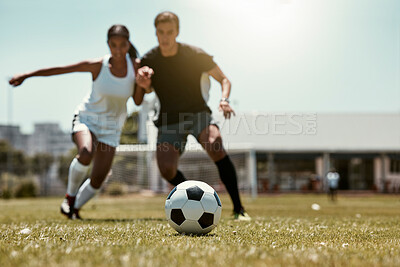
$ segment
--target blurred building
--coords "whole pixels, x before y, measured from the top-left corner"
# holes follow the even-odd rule
[[[400,114],[333,114],[301,113],[256,113],[239,114],[226,121],[221,114],[214,114],[214,118],[218,123],[223,137],[224,145],[230,154],[246,152],[245,167],[246,176],[248,180],[247,188],[251,187],[252,193],[261,192],[303,190],[318,190],[322,191],[326,189],[325,175],[331,168],[335,168],[340,175],[339,190],[374,190],[382,192],[400,192]],[[147,133],[147,139],[150,149],[154,149],[157,134],[157,130],[149,121],[145,126]],[[190,137],[186,147],[187,151],[202,149],[194,138]],[[199,164],[207,162],[200,157],[208,157],[204,154],[199,154],[197,161]],[[182,158],[181,163],[186,159]]]
[[[304,188],[312,179],[319,179],[323,185],[326,173],[333,167],[340,173],[339,190],[372,190],[400,192],[400,114],[323,114],[301,113],[282,113],[272,114],[254,113],[241,115],[227,121],[220,117],[216,117],[220,124],[225,146],[231,150],[241,147],[246,147],[255,152],[257,163],[257,179],[268,184],[269,189],[276,188],[283,190],[298,190]]]
[[[55,156],[63,155],[73,148],[74,146],[72,142],[70,133],[63,132],[57,123],[38,123],[34,125],[34,132],[29,135],[21,133],[19,126],[0,125],[0,139],[6,140],[8,142],[16,149],[22,151],[28,155],[33,155],[39,153],[46,153]]]
[[[38,123],[34,125],[34,130],[33,134],[29,137],[29,150],[28,154],[45,153],[51,154],[55,156],[62,155],[66,153],[74,147],[74,145],[71,139],[71,134],[62,131],[57,123]]]
[[[29,135],[22,134],[20,131],[20,127],[18,126],[0,125],[0,140],[7,140],[8,143],[13,147],[18,150],[22,150],[23,152],[26,148],[27,150]]]

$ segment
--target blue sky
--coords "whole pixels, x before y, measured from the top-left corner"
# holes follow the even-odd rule
[[[267,112],[348,112],[363,113],[400,112],[400,1],[394,0],[222,0],[197,0],[99,1],[1,0],[0,5],[0,59],[0,124],[7,123],[8,97],[7,78],[14,74],[45,67],[69,64],[85,59],[99,57],[109,52],[106,43],[106,32],[111,25],[118,23],[125,24],[131,32],[131,40],[142,54],[157,45],[153,22],[157,13],[167,10],[177,13],[181,21],[181,30],[178,40],[201,47],[212,56],[233,83],[231,98],[236,112],[262,111]],[[91,78],[89,74],[76,73],[60,76],[27,79],[23,85],[13,90],[13,123],[20,125],[25,132],[31,131],[35,122],[58,122],[64,130],[69,130],[74,110],[91,88]],[[213,82],[209,106],[216,111],[220,95],[220,87]],[[131,104],[130,109],[138,109]]]

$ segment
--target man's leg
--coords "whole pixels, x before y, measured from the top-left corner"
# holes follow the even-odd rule
[[[240,198],[238,188],[236,171],[234,166],[229,157],[226,153],[223,147],[221,135],[219,130],[216,125],[211,124],[205,127],[198,136],[198,140],[203,147],[207,152],[210,157],[215,163],[217,165],[220,177],[226,188],[232,200],[234,207],[234,213],[240,213],[244,211]]]
[[[329,191],[329,197],[331,201],[334,201],[333,196],[333,190],[330,186]]]
[[[163,178],[173,185],[176,186],[182,182],[186,181],[186,179],[182,173],[177,168],[180,155],[180,151],[176,147],[171,144],[164,142],[165,143],[158,144],[156,154],[158,167]]]

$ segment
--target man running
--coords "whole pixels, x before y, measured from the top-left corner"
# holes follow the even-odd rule
[[[161,110],[155,124],[158,128],[157,151],[157,159],[159,170],[165,179],[175,186],[186,180],[182,172],[177,169],[179,157],[184,151],[188,134],[192,134],[202,146],[217,166],[220,177],[226,188],[232,200],[234,208],[233,213],[234,219],[245,221],[251,220],[250,216],[245,212],[240,199],[235,168],[223,147],[223,143],[218,126],[213,122],[210,109],[207,105],[201,91],[201,78],[204,73],[211,76],[221,84],[222,90],[222,96],[218,109],[223,112],[225,118],[229,119],[234,112],[229,103],[229,97],[231,89],[231,83],[214,61],[212,57],[199,48],[175,41],[179,33],[179,19],[173,12],[161,12],[155,19],[156,33],[159,45],[143,56],[141,63],[143,67],[137,76],[137,87],[134,94],[134,100],[137,105],[141,104],[144,94],[154,89],[160,101]]]

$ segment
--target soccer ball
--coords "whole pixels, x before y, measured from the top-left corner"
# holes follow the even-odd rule
[[[219,197],[214,189],[204,182],[191,180],[181,183],[170,192],[165,203],[165,211],[168,222],[174,229],[180,233],[191,234],[206,234],[216,227],[220,219],[222,206]]]

